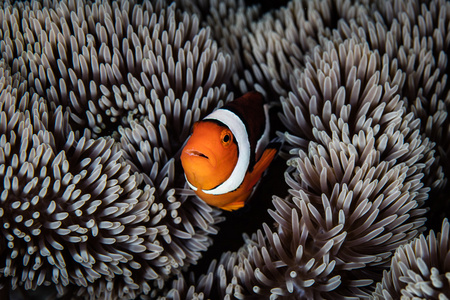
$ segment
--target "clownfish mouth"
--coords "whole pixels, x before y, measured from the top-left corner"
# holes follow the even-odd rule
[[[187,150],[186,152],[188,155],[202,157],[208,159],[210,158],[201,152],[196,150]]]

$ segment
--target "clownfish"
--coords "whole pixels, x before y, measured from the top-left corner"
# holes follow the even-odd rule
[[[269,135],[270,127],[268,111],[268,105],[264,103],[262,95],[257,92],[250,92],[207,115],[203,120],[194,123],[192,132],[183,149],[180,157],[186,180],[191,189],[195,191],[196,195],[208,204],[229,211],[236,210],[244,206],[246,201],[250,196],[255,186],[276,155],[281,145],[279,141],[269,143]]]

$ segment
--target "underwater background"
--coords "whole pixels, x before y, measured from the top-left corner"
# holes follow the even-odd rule
[[[342,0],[256,1],[231,0],[155,1],[3,1],[0,6],[0,226],[0,299],[414,299],[450,299],[449,189],[448,185],[450,141],[449,93],[450,1],[358,1]],[[225,212],[204,203],[187,186],[179,159],[180,151],[194,123],[224,104],[253,89],[261,93],[270,106],[272,136],[284,138],[284,147],[267,171],[248,205],[235,212]]]

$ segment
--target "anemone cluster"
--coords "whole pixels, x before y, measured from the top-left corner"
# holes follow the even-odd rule
[[[59,2],[34,2],[2,3],[1,58],[0,131],[1,138],[0,163],[2,236],[1,245],[1,278],[5,288],[30,290],[49,285],[55,288],[59,297],[73,291],[75,297],[132,299],[141,294],[149,295],[165,286],[165,281],[183,268],[197,261],[212,242],[210,235],[217,232],[215,225],[220,219],[219,213],[185,192],[176,164],[176,153],[188,135],[190,126],[230,96],[224,83],[233,69],[230,56],[219,51],[208,29],[200,27],[197,17],[176,10],[175,6],[161,2],[137,4],[128,1],[85,3],[81,1]]]
[[[0,295],[14,299],[39,294],[40,299],[262,299],[386,299],[411,298],[444,299],[450,297],[449,226],[445,219],[449,214],[447,178],[450,171],[450,120],[447,116],[450,105],[449,65],[450,37],[450,1],[411,1],[290,0],[269,7],[240,0],[112,1],[48,0],[26,2],[4,1],[0,7],[0,226]],[[250,90],[261,92],[270,105],[275,133],[286,141],[276,164],[283,169],[285,186],[263,192],[272,200],[268,221],[259,223],[257,232],[247,232],[237,251],[227,251],[206,262],[201,259],[213,243],[225,214],[201,201],[187,188],[178,155],[194,123],[221,105]],[[201,272],[191,272],[198,263],[209,265]],[[276,181],[270,167],[264,180]]]

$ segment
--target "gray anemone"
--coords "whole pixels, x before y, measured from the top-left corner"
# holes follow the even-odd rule
[[[183,176],[174,158],[189,133],[191,124],[234,96],[225,87],[233,69],[230,56],[222,53],[211,38],[209,29],[201,28],[197,17],[178,11],[174,5],[167,5],[163,2],[137,4],[129,1],[84,3],[80,1],[3,3],[0,12],[1,21],[2,79],[0,103],[0,169],[3,235],[6,239],[0,248],[3,258],[1,278],[3,286],[33,290],[45,285],[52,285],[60,297],[72,291],[72,297],[120,299],[132,299],[141,294],[154,294],[164,288],[165,281],[185,267],[196,262],[212,242],[210,236],[218,231],[213,225],[221,220],[218,212],[184,190]]]
[[[448,53],[450,46],[450,3],[444,0],[404,1],[293,0],[264,14],[261,7],[242,0],[150,1],[119,1],[46,0],[27,2],[4,1],[0,7],[0,216],[2,237],[0,244],[0,291],[3,295],[21,288],[26,293],[49,286],[55,297],[94,299],[160,298],[165,299],[248,298],[293,299],[349,298],[448,297],[447,267],[449,224],[445,220],[439,235],[420,236],[427,226],[448,214],[449,132],[448,107],[450,103]],[[188,273],[212,244],[222,215],[188,191],[177,156],[194,123],[241,92],[259,90],[279,115],[272,114],[274,130],[284,130],[285,146],[280,156],[287,159],[284,188],[266,193],[273,201],[268,224],[261,224],[256,233],[245,234],[244,244],[215,257],[203,275]],[[276,181],[269,169],[267,179]]]
[[[450,245],[449,241],[450,231],[450,227],[447,219],[444,219],[441,230],[436,236],[432,230],[428,236],[421,235],[413,241],[405,245],[400,246],[396,251],[391,263],[391,267],[388,272],[384,272],[382,282],[377,284],[377,288],[373,294],[373,299],[385,299],[389,300],[396,299],[448,299],[450,296],[450,267],[448,258],[450,254]]]

